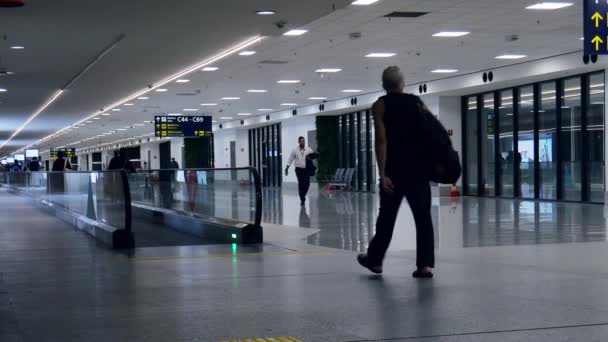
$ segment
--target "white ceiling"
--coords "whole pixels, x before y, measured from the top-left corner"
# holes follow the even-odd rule
[[[24,35],[33,45],[18,53],[0,47],[1,56],[9,55],[5,62],[24,68],[5,83],[10,90],[4,97],[11,101],[0,105],[1,120],[0,139],[8,135],[32,112],[48,97],[116,35],[124,31],[128,38],[71,90],[35,120],[1,152],[12,152],[75,122],[136,91],[239,41],[257,34],[276,34],[249,48],[258,52],[252,56],[230,56],[214,64],[221,69],[213,72],[196,72],[186,77],[190,83],[168,83],[166,93],[151,92],[149,101],[133,101],[134,107],[121,106],[121,111],[47,141],[40,148],[63,146],[121,128],[134,127],[102,138],[91,139],[71,146],[84,147],[152,133],[152,125],[132,126],[166,113],[209,114],[221,123],[223,115],[239,119],[237,113],[261,114],[258,108],[284,109],[281,103],[311,104],[320,101],[308,100],[312,95],[334,99],[344,97],[343,89],[359,89],[368,92],[380,90],[379,75],[385,66],[395,64],[401,66],[409,84],[441,78],[446,75],[431,74],[430,70],[438,68],[455,68],[465,73],[582,50],[582,0],[576,0],[574,6],[554,11],[532,11],[524,9],[535,0],[383,0],[371,6],[348,6],[332,13],[327,1],[308,1],[295,9],[293,1],[287,6],[274,5],[280,14],[273,17],[252,16],[251,1],[226,1],[194,15],[197,1],[192,1],[188,10],[166,9],[159,0],[140,2],[140,6],[90,9],[84,5],[72,11],[79,19],[67,17],[62,24],[40,13],[45,38]],[[299,37],[276,36],[277,30],[263,31],[276,19],[284,17],[310,31]],[[419,11],[431,13],[418,18],[400,18],[389,20],[383,16],[392,11]],[[442,30],[471,31],[470,35],[458,38],[435,38],[431,35]],[[521,53],[529,55],[525,60],[501,61],[493,58],[502,53]],[[386,59],[371,59],[362,57],[369,52],[395,52],[397,56]],[[344,69],[336,74],[319,75],[313,71],[323,67]],[[4,28],[5,16],[22,27],[27,26],[0,11],[0,28]],[[288,85],[276,84],[279,79],[298,79],[301,83]],[[102,22],[82,33],[83,22]],[[96,1],[61,1],[58,6],[85,2],[91,5]],[[506,42],[505,36],[519,34],[518,42]],[[286,61],[287,64],[259,64],[263,60]],[[267,93],[248,94],[247,89],[266,89]],[[361,32],[362,38],[354,40],[348,37],[352,32]],[[240,97],[240,101],[221,101],[224,96]],[[218,103],[218,107],[201,107],[200,103]],[[238,14],[231,13],[227,21],[228,9],[239,8]],[[183,112],[187,108],[199,108],[200,112]],[[64,37],[58,37],[51,31],[61,31]],[[33,54],[25,59],[16,54]],[[127,18],[138,21],[121,24]],[[322,13],[326,14],[319,19],[311,20]],[[63,50],[54,48],[58,41]],[[44,55],[43,61],[35,55]]]

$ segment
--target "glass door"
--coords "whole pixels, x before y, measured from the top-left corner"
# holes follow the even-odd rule
[[[588,87],[589,100],[587,105],[586,120],[586,126],[587,132],[586,137],[588,150],[587,155],[588,164],[586,168],[586,174],[588,198],[589,202],[596,202],[600,203],[604,202],[605,182],[605,164],[604,159],[605,139],[604,135],[605,125],[604,121],[605,103],[605,96],[604,73],[590,75],[587,83]]]
[[[517,101],[518,108],[517,127],[517,152],[515,156],[517,167],[519,185],[518,189],[520,198],[533,199],[535,194],[535,154],[534,131],[534,87],[532,85],[519,88],[519,95]]]
[[[556,161],[557,153],[557,137],[556,82],[541,83],[540,89],[541,93],[538,113],[539,117],[538,151],[539,169],[539,198],[552,200],[557,199],[557,165]]]
[[[482,96],[482,100],[483,104],[481,118],[481,154],[482,158],[481,162],[482,168],[482,175],[483,195],[490,196],[495,196],[495,180],[496,170],[495,147],[495,106],[494,93],[489,93]]]
[[[477,97],[474,96],[467,98],[465,104],[466,108],[465,119],[466,131],[464,136],[465,140],[466,161],[465,176],[466,182],[465,194],[470,195],[478,195],[479,188],[478,183],[478,162],[479,158],[478,153],[478,114]]]
[[[560,179],[562,183],[561,188],[563,192],[562,197],[563,200],[582,201],[582,146],[583,140],[581,104],[581,77],[567,79],[562,81],[563,90],[561,96],[561,114],[560,145],[559,149],[561,165],[560,169],[561,175]]]

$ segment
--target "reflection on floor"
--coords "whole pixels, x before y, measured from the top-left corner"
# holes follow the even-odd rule
[[[441,248],[460,248],[516,245],[606,241],[606,223],[603,205],[553,202],[518,201],[496,198],[467,198],[455,200],[444,198],[434,198],[432,212],[435,229],[436,247]],[[364,251],[375,230],[375,221],[379,206],[379,200],[376,194],[349,192],[332,193],[312,191],[306,206],[300,207],[296,190],[264,189],[264,222],[283,225],[316,228],[321,230],[307,239],[308,243],[320,246],[356,251]],[[397,228],[392,248],[398,250],[410,250],[415,248],[415,234],[413,218],[404,200],[397,222]]]

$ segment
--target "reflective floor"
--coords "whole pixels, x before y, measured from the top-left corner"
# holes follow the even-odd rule
[[[367,194],[344,194],[333,197],[314,194],[302,215],[295,193],[286,190],[279,199],[267,202],[266,223],[265,244],[252,246],[218,245],[138,248],[128,253],[110,251],[58,219],[39,211],[29,200],[0,191],[0,342],[202,341],[208,342],[291,336],[293,341],[314,342],[411,341],[421,342],[508,341],[605,341],[608,334],[608,262],[603,206],[524,202],[488,199],[466,199],[454,206],[450,201],[437,201],[433,207],[438,245],[435,279],[420,281],[410,277],[415,258],[410,211],[400,213],[398,233],[385,262],[384,276],[373,276],[356,264],[354,250],[363,249],[371,233],[378,200]]]
[[[467,198],[454,200],[447,198],[433,198],[432,214],[435,230],[435,245],[439,248],[460,248],[517,245],[606,241],[606,223],[603,205],[554,202],[518,201],[495,198]],[[326,192],[311,191],[307,205],[300,208],[298,196],[295,190],[266,189],[264,194],[265,206],[263,221],[268,223],[321,229],[307,239],[309,244],[355,251],[364,251],[375,230],[375,221],[379,206],[378,194],[344,192],[331,194]],[[397,221],[397,227],[392,246],[393,250],[408,250],[415,249],[415,231],[413,219],[406,201],[404,199]]]

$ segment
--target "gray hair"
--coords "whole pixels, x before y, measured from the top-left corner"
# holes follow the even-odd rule
[[[404,78],[402,72],[398,66],[388,66],[383,72],[382,76],[382,80],[383,88],[387,91],[396,91],[401,90],[404,86]]]

